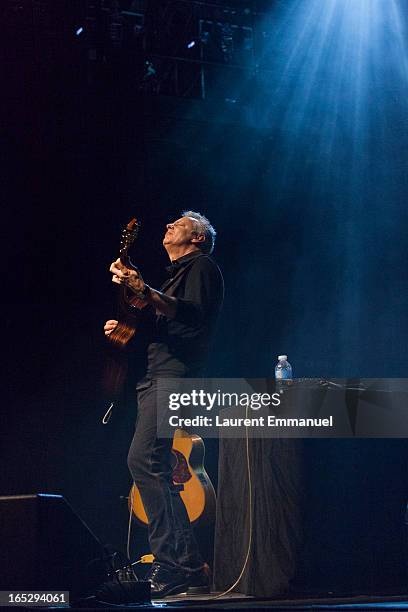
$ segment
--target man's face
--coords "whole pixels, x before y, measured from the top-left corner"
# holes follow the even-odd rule
[[[166,225],[167,229],[163,241],[163,245],[169,245],[180,246],[187,245],[192,243],[192,239],[196,238],[195,227],[194,221],[188,217],[182,217],[174,222]]]

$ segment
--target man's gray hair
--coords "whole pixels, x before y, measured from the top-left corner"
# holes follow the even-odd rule
[[[195,226],[195,231],[200,235],[204,235],[205,241],[197,243],[197,244],[202,251],[207,254],[212,254],[215,244],[216,232],[214,228],[206,217],[197,212],[191,211],[183,211],[182,214],[183,217],[187,217],[193,219]]]

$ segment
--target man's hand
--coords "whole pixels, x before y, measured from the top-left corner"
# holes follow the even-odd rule
[[[169,318],[174,318],[176,314],[177,303],[176,298],[164,294],[147,286],[144,282],[140,274],[137,270],[129,269],[123,265],[119,258],[110,266],[110,271],[113,275],[112,282],[120,285],[124,285],[136,294],[144,302],[153,306],[158,314],[162,314]],[[107,333],[105,325],[105,334],[108,335],[112,329]]]
[[[109,336],[116,328],[118,324],[118,321],[116,320],[107,320],[104,326],[104,332],[106,336]]]
[[[120,285],[125,285],[136,294],[143,293],[145,288],[145,284],[140,274],[137,270],[130,269],[123,265],[119,258],[111,264],[110,268],[110,272],[113,274],[112,281],[113,282]]]

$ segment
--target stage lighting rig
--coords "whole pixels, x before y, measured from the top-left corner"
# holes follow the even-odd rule
[[[129,82],[139,82],[140,90],[182,97],[205,98],[209,96],[218,97],[219,83],[228,83],[236,78],[241,79],[239,72],[253,70],[255,65],[254,22],[256,13],[251,2],[243,3],[239,0],[235,0],[237,6],[228,5],[220,0],[157,0],[150,2],[143,0],[88,0],[88,18],[87,31],[94,34],[88,38],[93,41],[94,51],[88,54],[89,59],[99,59],[100,73],[108,72],[112,75],[122,74],[120,78],[126,81],[126,70]],[[155,73],[152,78],[145,70],[148,61],[154,67]],[[234,76],[217,74],[228,68],[234,72]],[[217,92],[211,85],[217,81]]]
[[[204,61],[213,62],[219,62],[225,64],[231,63],[244,66],[249,66],[254,64],[254,40],[253,27],[238,25],[236,23],[207,20],[200,20],[200,40],[202,47],[202,52],[201,56]]]
[[[105,47],[113,47],[117,49],[125,48],[130,46],[143,35],[145,24],[146,5],[145,0],[134,0],[130,2],[123,3],[118,0],[88,0],[86,9],[87,21],[87,28],[91,35],[92,42],[96,43],[100,46]]]

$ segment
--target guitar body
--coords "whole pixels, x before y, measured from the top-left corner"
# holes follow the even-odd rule
[[[116,328],[109,334],[108,339],[109,344],[117,349],[122,351],[126,349],[129,343],[136,334],[137,327],[131,318],[129,321],[121,320],[118,324]]]
[[[173,478],[174,485],[179,489],[181,498],[186,508],[191,523],[201,525],[215,521],[215,512],[216,498],[213,486],[204,468],[205,447],[202,439],[195,434],[191,435],[178,428],[174,434],[172,452],[174,457]],[[140,523],[147,526],[148,518],[137,486],[133,484],[129,496],[129,506]]]

